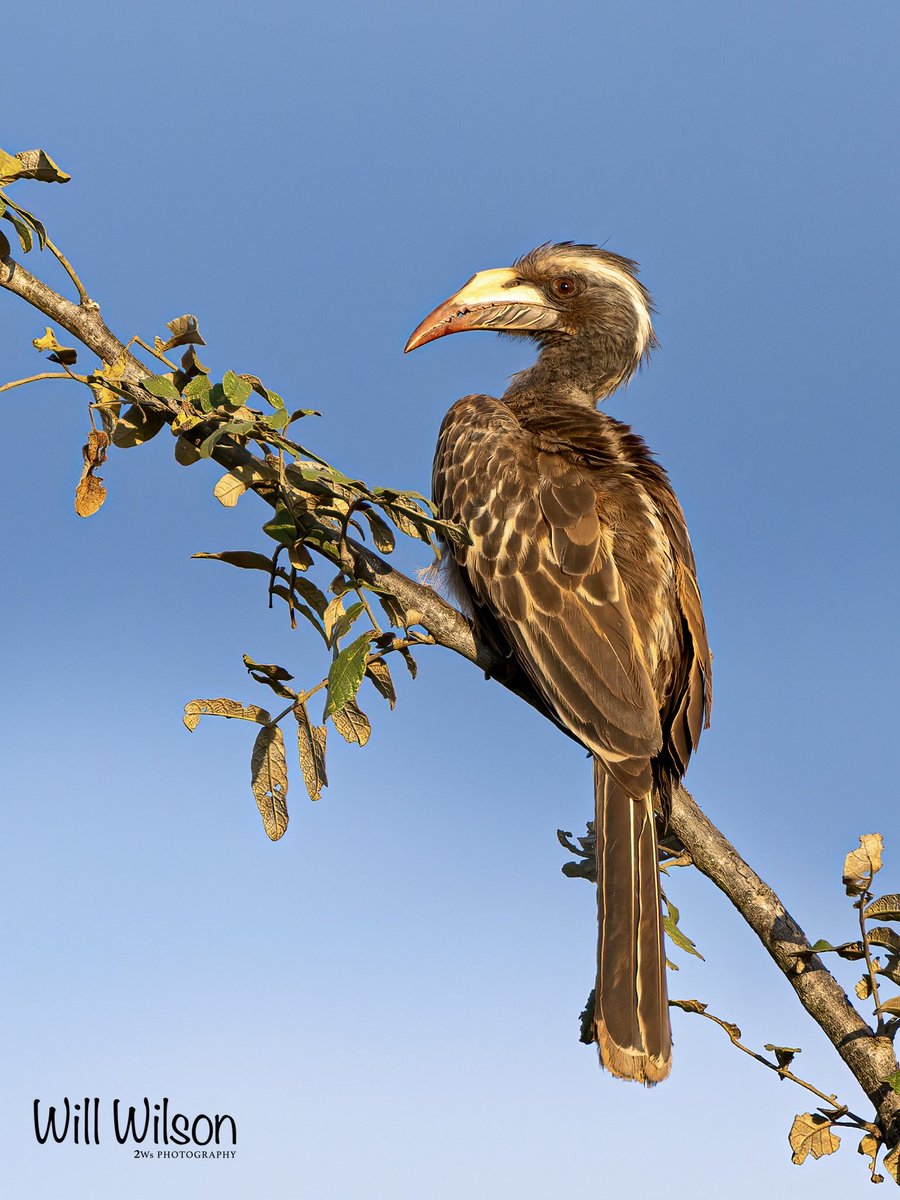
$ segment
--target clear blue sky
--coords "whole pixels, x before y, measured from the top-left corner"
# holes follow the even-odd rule
[[[529,352],[486,335],[447,339],[404,360],[401,347],[420,318],[469,276],[552,238],[596,242],[639,259],[658,306],[660,347],[649,369],[608,407],[640,430],[671,472],[692,528],[716,661],[715,720],[688,779],[698,798],[814,937],[853,936],[839,869],[859,834],[878,829],[887,837],[886,891],[900,883],[896,789],[897,565],[898,6],[891,0],[865,3],[412,3],[71,5],[4,16],[2,147],[45,146],[75,178],[66,188],[18,187],[81,269],[114,330],[151,336],[182,311],[199,314],[213,369],[257,372],[295,404],[322,409],[315,448],[372,482],[426,488],[440,416],[462,393],[499,390]],[[321,668],[314,644],[267,611],[257,581],[189,554],[262,543],[263,507],[250,497],[228,513],[213,500],[214,467],[176,467],[168,438],[110,459],[108,505],[90,522],[71,511],[87,417],[77,390],[51,384],[5,395],[3,813],[5,1046],[0,1128],[7,1193],[35,1200],[270,1197],[328,1200],[632,1194],[836,1196],[867,1185],[852,1135],[835,1159],[791,1167],[786,1130],[807,1099],[732,1049],[714,1026],[675,1013],[675,1073],[652,1093],[611,1081],[577,1040],[577,1017],[592,982],[593,902],[589,886],[562,878],[555,828],[580,829],[590,810],[589,764],[564,737],[448,652],[428,653],[392,715],[372,697],[375,736],[366,751],[333,744],[326,797],[310,806],[295,776],[291,830],[277,846],[265,841],[246,781],[251,731],[228,722],[184,731],[180,706],[198,695],[260,699],[239,658],[286,662],[307,679]],[[749,1042],[801,1045],[800,1071],[854,1105],[864,1101],[751,935],[711,884],[682,872],[671,890],[707,962],[684,961],[670,988],[741,1024]],[[37,1147],[31,1132],[31,1100],[168,1097],[181,1111],[232,1112],[240,1128],[239,1157],[231,1164],[137,1163],[120,1147]],[[0,294],[2,377],[32,373],[40,319]]]

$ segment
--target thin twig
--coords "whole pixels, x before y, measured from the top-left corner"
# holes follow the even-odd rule
[[[33,382],[51,379],[70,379],[82,383],[86,383],[87,379],[69,372],[46,372],[9,382],[0,386],[0,393]]]
[[[872,898],[872,894],[866,890],[859,898],[854,907],[857,907],[861,936],[862,946],[869,978],[877,1023],[876,1028],[876,1036],[882,1036],[884,1032],[884,1018],[881,1011],[877,975],[867,935],[864,913],[864,909]]]
[[[91,300],[82,282],[67,258],[49,238],[45,242],[46,246],[62,265],[78,291],[80,307],[96,307],[95,303]]]
[[[841,1109],[845,1115],[851,1117],[855,1126],[867,1130],[871,1128],[870,1124],[839,1102],[835,1094],[826,1094],[812,1084],[796,1075],[785,1066],[774,1063],[741,1042],[737,1026],[706,1011],[694,1008],[685,1008],[680,1011],[701,1016],[715,1023],[725,1031],[733,1045],[746,1054],[776,1073],[782,1078],[787,1079],[811,1092],[834,1109]],[[675,1007],[681,1007],[676,1002]]]

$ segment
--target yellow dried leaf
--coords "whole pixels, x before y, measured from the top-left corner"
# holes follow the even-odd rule
[[[174,454],[176,462],[183,466],[190,466],[200,460],[201,456],[194,446],[183,437],[177,436],[175,443],[175,447]]]
[[[77,515],[85,518],[95,514],[106,500],[106,488],[101,478],[89,473],[85,473],[80,480],[76,488],[75,501],[75,510]]]
[[[895,1183],[900,1184],[900,1144],[898,1144],[887,1154],[883,1160],[883,1166],[888,1172]]]
[[[54,332],[51,327],[45,327],[45,333],[42,337],[33,339],[33,347],[39,351],[46,351],[51,352],[55,360],[64,365],[73,365],[77,359],[77,352],[74,348],[62,346],[58,341]]]
[[[288,824],[287,799],[288,783],[284,742],[280,728],[276,725],[263,727],[257,736],[251,756],[251,787],[262,818],[266,835],[272,840],[278,840],[285,832]]]
[[[855,992],[858,998],[862,1000],[867,1000],[872,994],[871,980],[869,976],[865,975],[859,980],[855,986]]]
[[[793,1152],[792,1162],[797,1165],[802,1164],[809,1154],[816,1159],[835,1152],[839,1148],[840,1138],[832,1132],[832,1122],[820,1114],[803,1113],[796,1116],[789,1134],[789,1142]]]
[[[883,836],[876,833],[863,835],[859,838],[860,846],[846,856],[843,872],[843,882],[848,895],[858,895],[868,890],[874,876],[882,867]]]
[[[240,498],[248,489],[254,481],[254,474],[253,469],[246,466],[239,466],[221,478],[216,485],[214,491],[214,496],[224,507],[234,507]]]
[[[879,1183],[883,1182],[883,1176],[876,1174],[876,1163],[877,1157],[881,1144],[880,1139],[875,1137],[873,1134],[867,1133],[862,1138],[857,1149],[858,1153],[866,1157],[870,1160],[869,1166],[872,1183]]]
[[[12,178],[28,178],[44,182],[66,183],[70,180],[71,176],[61,170],[55,162],[41,149],[35,149],[26,151],[18,152],[15,156],[20,165],[20,170],[12,174]],[[9,182],[9,168],[4,162],[3,166],[4,182]],[[4,155],[5,160],[11,156]]]

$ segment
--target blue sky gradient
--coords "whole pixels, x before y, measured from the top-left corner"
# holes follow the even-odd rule
[[[500,266],[546,239],[597,242],[638,259],[657,303],[660,350],[609,411],[637,427],[670,471],[691,527],[715,656],[715,718],[688,779],[699,801],[814,937],[853,937],[840,866],[860,834],[881,829],[888,843],[884,890],[897,890],[900,864],[895,778],[898,556],[897,387],[898,10],[895,3],[497,3],[175,4],[46,3],[39,17],[5,16],[2,144],[9,152],[42,145],[75,177],[64,189],[22,183],[13,196],[43,217],[118,333],[151,337],[175,314],[198,313],[212,370],[254,371],[290,401],[324,413],[304,434],[318,452],[369,482],[427,489],[438,422],[458,395],[500,391],[530,351],[487,335],[448,339],[402,358],[409,330],[476,270]],[[397,711],[368,696],[375,735],[364,752],[331,739],[328,791],[311,806],[294,772],[291,829],[276,846],[265,841],[247,783],[251,729],[209,720],[190,736],[179,721],[185,700],[217,694],[266,703],[241,666],[242,652],[318,679],[323,661],[310,635],[292,634],[250,574],[189,560],[193,551],[263,546],[264,506],[250,497],[228,512],[211,497],[218,470],[174,465],[169,435],[107,463],[108,504],[89,522],[71,510],[87,416],[78,389],[54,382],[0,397],[5,416],[3,794],[5,1065],[0,1091],[0,1142],[9,1194],[36,1200],[271,1197],[328,1200],[632,1194],[839,1196],[867,1179],[851,1135],[835,1159],[792,1167],[786,1130],[808,1099],[733,1050],[713,1025],[675,1013],[675,1073],[653,1092],[613,1082],[577,1040],[577,1018],[592,981],[594,906],[589,886],[562,878],[555,829],[580,830],[590,814],[590,764],[544,721],[447,652],[422,652],[418,682],[400,679]],[[683,960],[670,989],[741,1025],[748,1042],[802,1045],[798,1071],[855,1107],[866,1103],[739,917],[705,879],[682,871],[670,889],[707,961]],[[35,1145],[30,1103],[68,1096],[169,1097],[182,1112],[232,1112],[239,1126],[238,1159],[228,1164],[137,1163],[109,1137],[100,1148]],[[30,343],[44,323],[14,298],[0,293],[2,378],[41,370]],[[27,266],[62,284],[50,261],[33,255]],[[412,546],[397,556],[409,571],[426,563]]]

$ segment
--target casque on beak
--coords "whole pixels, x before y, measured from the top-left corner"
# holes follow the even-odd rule
[[[403,353],[409,352],[433,340],[454,333],[478,329],[524,333],[554,328],[559,314],[541,291],[533,285],[520,280],[512,268],[484,270],[475,275],[459,291],[429,314],[418,326],[408,340]]]

